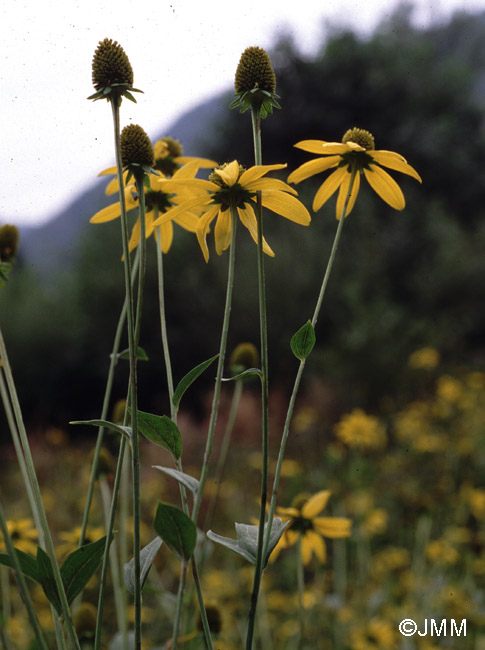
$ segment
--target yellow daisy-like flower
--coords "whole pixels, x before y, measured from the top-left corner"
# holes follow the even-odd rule
[[[150,183],[150,189],[145,189],[145,225],[147,238],[153,234],[155,227],[155,207],[158,214],[163,213],[190,197],[182,181],[193,180],[199,168],[199,163],[196,159],[188,163],[179,167],[173,174],[173,180],[178,182],[175,186],[171,180],[161,173],[149,175]],[[160,224],[161,242],[162,252],[166,253],[170,249],[173,239],[173,223],[176,223],[190,232],[195,232],[198,220],[197,214],[189,210],[185,210],[180,214],[176,215]],[[104,223],[120,217],[121,213],[120,203],[118,202],[99,210],[91,219],[90,223]],[[138,207],[138,200],[135,183],[130,183],[124,187],[126,207],[127,211]],[[130,252],[139,244],[141,231],[139,218],[138,217],[131,234],[129,244]],[[116,176],[108,185],[105,194],[110,195],[118,191],[118,180]],[[116,167],[112,167],[103,171],[98,175],[116,174]]]
[[[388,168],[409,175],[422,183],[421,178],[414,168],[409,165],[403,156],[395,152],[384,150],[375,150],[374,139],[370,132],[354,127],[346,132],[341,143],[316,140],[305,140],[298,143],[294,147],[322,156],[303,164],[289,175],[288,182],[298,183],[316,174],[331,169],[335,169],[318,189],[313,202],[313,210],[318,211],[329,198],[339,189],[336,210],[337,219],[340,219],[350,184],[352,169],[356,170],[354,181],[345,216],[350,213],[355,203],[360,187],[360,178],[362,173],[376,193],[395,210],[402,210],[405,206],[404,195],[396,182],[382,167]]]
[[[277,508],[277,514],[290,522],[270,557],[270,562],[274,560],[281,550],[297,543],[301,538],[301,557],[304,565],[310,564],[313,553],[322,564],[326,562],[326,549],[324,538],[344,538],[350,535],[351,520],[344,517],[320,517],[316,516],[325,508],[331,495],[330,490],[323,490],[309,497],[301,495],[296,498],[292,507],[286,508]]]
[[[286,168],[286,164],[258,165],[245,170],[235,160],[214,170],[209,180],[195,179],[187,183],[198,195],[161,215],[154,225],[162,224],[166,221],[177,218],[187,210],[196,210],[202,212],[198,222],[196,232],[206,263],[210,257],[206,239],[212,222],[216,219],[215,232],[215,243],[216,251],[219,255],[230,246],[231,234],[231,206],[237,209],[237,213],[242,223],[249,231],[253,240],[257,243],[257,222],[253,206],[257,201],[257,192],[261,191],[261,200],[262,206],[273,211],[282,216],[301,225],[309,225],[311,219],[307,210],[296,197],[296,191],[281,180],[262,177],[270,171]],[[265,240],[262,248],[267,255],[274,256],[273,252]]]
[[[8,533],[15,548],[31,555],[35,556],[37,551],[38,538],[35,526],[33,520],[29,518],[22,518],[24,519],[10,520],[6,521]],[[6,545],[2,537],[0,541],[0,552],[6,552]]]

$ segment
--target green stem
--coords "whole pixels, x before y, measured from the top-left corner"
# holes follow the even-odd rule
[[[163,257],[161,247],[161,236],[160,227],[155,227],[155,235],[157,254],[157,268],[159,296],[159,307],[162,345],[165,363],[168,390],[170,405],[171,418],[175,422],[174,418],[176,414],[176,410],[173,404],[174,385],[168,341],[165,304],[164,295],[164,284]],[[157,217],[157,209],[155,208],[154,221]]]
[[[173,650],[177,650],[180,625],[183,602],[183,596],[185,589],[187,566],[186,561],[182,558],[180,566],[180,575],[175,616],[172,635],[172,643],[171,647]]]
[[[304,608],[303,604],[304,588],[304,569],[302,557],[302,536],[299,534],[296,547],[297,557],[297,575],[298,597],[298,612],[300,635],[298,645],[299,650],[303,647],[304,635]]]
[[[7,552],[12,562],[21,596],[26,608],[31,626],[32,627],[40,650],[48,650],[47,644],[44,638],[40,624],[37,617],[23,573],[21,568],[20,563],[7,528],[6,518],[3,511],[3,507],[0,503],[0,529],[3,535]]]
[[[12,432],[13,437],[18,432],[28,478],[35,506],[34,517],[40,524],[39,535],[40,544],[44,544],[51,563],[55,582],[57,588],[63,616],[66,622],[67,630],[71,644],[76,650],[80,650],[79,641],[72,620],[63,582],[57,562],[53,541],[50,531],[31,452],[20,406],[2,332],[0,327],[0,354],[11,406],[14,415],[16,426]]]
[[[207,477],[214,439],[215,429],[219,405],[221,387],[230,317],[234,276],[236,245],[237,214],[235,206],[231,205],[231,239],[229,257],[227,286],[223,321],[218,362],[209,427],[200,479],[200,486],[194,504],[192,515],[192,520],[196,523],[201,504],[204,487]]]
[[[273,488],[268,517],[268,521],[272,522],[275,513],[277,496],[282,465],[283,461],[292,418],[297,395],[306,362],[306,358],[300,361],[294,384],[290,399],[281,440],[280,447],[273,483]],[[354,167],[351,171],[351,177],[348,190],[341,213],[331,251],[322,283],[312,319],[312,326],[315,327],[321,308],[326,289],[335,258],[342,230],[348,203],[350,199],[356,173],[358,173]],[[264,553],[266,554],[269,543],[271,529],[268,525],[265,537]]]
[[[121,230],[124,261],[125,289],[127,304],[128,335],[130,368],[130,393],[132,441],[132,474],[134,530],[133,534],[134,566],[134,591],[135,613],[134,631],[135,635],[135,650],[141,650],[141,590],[140,567],[140,465],[139,448],[137,389],[137,353],[136,332],[134,316],[131,266],[129,249],[128,226],[124,190],[123,173],[121,157],[120,138],[119,99],[111,102],[113,118],[116,163],[119,185],[119,191],[121,214]],[[144,194],[142,186],[139,196],[140,204],[140,213],[144,205]],[[141,221],[145,219],[143,210]],[[144,240],[144,231],[141,236]]]
[[[198,600],[201,619],[206,646],[208,650],[214,650],[209,624],[205,607],[201,588],[199,575],[196,561],[193,555],[191,560],[193,577]]]
[[[262,387],[262,473],[258,540],[256,562],[248,623],[248,629],[246,643],[246,650],[251,650],[253,641],[255,621],[258,597],[264,566],[264,529],[266,514],[268,471],[268,440],[269,436],[268,427],[268,351],[264,261],[263,242],[263,224],[261,195],[258,191],[257,198],[256,216],[258,229],[258,287],[260,324]],[[260,117],[259,110],[253,107],[251,111],[252,120],[255,162],[256,166],[262,164]]]

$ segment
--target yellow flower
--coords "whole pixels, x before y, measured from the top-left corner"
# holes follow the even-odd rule
[[[260,191],[262,206],[301,225],[309,225],[310,216],[307,210],[295,197],[297,193],[285,183],[276,179],[262,178],[267,172],[284,168],[286,164],[264,165],[254,166],[246,170],[242,169],[238,162],[234,161],[215,169],[208,180],[194,179],[185,183],[193,188],[199,195],[162,214],[154,225],[162,224],[171,219],[177,218],[188,210],[200,210],[202,214],[197,226],[196,232],[206,263],[210,257],[206,239],[212,222],[216,219],[215,232],[215,243],[216,251],[219,255],[230,246],[231,234],[231,222],[230,209],[231,205],[237,209],[237,213],[242,223],[249,231],[253,240],[257,243],[257,223],[253,205],[257,202],[257,192]],[[273,251],[264,240],[263,247],[265,254],[273,256]]]
[[[11,520],[7,520],[7,529],[13,545],[17,549],[29,554],[35,556],[37,552],[37,544],[38,537],[33,520],[29,518],[23,518],[25,519]],[[0,550],[5,553],[6,547],[5,543],[0,543]]]
[[[289,175],[288,182],[298,183],[316,174],[331,169],[335,170],[318,189],[313,202],[313,210],[318,211],[327,200],[339,189],[336,211],[337,219],[340,219],[350,183],[352,168],[357,171],[345,215],[348,216],[354,205],[360,188],[360,177],[362,173],[376,193],[394,209],[401,210],[405,207],[405,200],[402,191],[394,180],[381,166],[409,175],[421,182],[421,178],[414,168],[407,163],[404,157],[397,153],[385,150],[375,150],[373,136],[367,131],[356,128],[346,131],[341,143],[316,140],[305,140],[298,143],[294,147],[322,156],[314,160],[304,163]]]
[[[290,522],[270,557],[272,562],[282,549],[295,544],[301,539],[301,557],[304,565],[309,564],[314,553],[322,564],[326,562],[326,549],[324,537],[333,538],[344,538],[350,535],[351,520],[343,517],[320,517],[316,516],[325,508],[332,492],[323,490],[308,498],[304,494],[295,498],[293,507],[285,508],[277,508],[277,514]]]
[[[362,449],[377,449],[385,446],[386,440],[386,435],[384,427],[375,416],[368,415],[361,409],[354,409],[350,414],[344,415],[335,427],[335,432],[338,439],[350,447],[354,447]]]
[[[150,173],[150,189],[145,189],[145,201],[146,205],[145,218],[146,238],[152,235],[155,228],[154,224],[155,208],[159,215],[188,198],[187,189],[180,183],[175,187],[168,178],[159,171],[158,175]],[[161,242],[161,249],[165,254],[170,249],[173,239],[173,221],[190,232],[195,232],[198,219],[197,214],[191,211],[183,211],[182,213],[160,224]],[[120,217],[121,213],[120,203],[118,202],[99,210],[91,219],[90,223],[104,223]],[[182,166],[174,172],[173,180],[182,181],[194,178],[200,165],[196,159]],[[126,211],[139,207],[135,184],[131,183],[124,188]],[[140,243],[140,222],[139,217],[134,226],[130,238],[128,250],[132,251]],[[118,181],[117,177],[108,184],[105,194],[110,195],[118,191]],[[116,168],[112,167],[103,171],[98,175],[116,174]]]
[[[427,346],[419,349],[413,352],[408,359],[408,364],[411,368],[429,370],[434,369],[439,364],[440,358],[439,352],[435,348]]]

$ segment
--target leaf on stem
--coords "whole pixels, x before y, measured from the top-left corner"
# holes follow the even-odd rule
[[[219,355],[218,354],[201,363],[187,373],[178,384],[174,392],[172,400],[173,405],[177,408],[183,395],[190,385],[208,368]]]
[[[193,477],[185,473],[178,470],[172,468],[155,465],[153,467],[163,472],[172,477],[191,491],[195,496],[199,489],[200,485],[199,481]]]
[[[164,448],[170,452],[174,458],[178,460],[182,453],[182,438],[179,430],[176,424],[167,416],[160,416],[141,411],[137,411],[139,431],[149,440],[155,444]]]
[[[316,340],[314,328],[310,320],[307,321],[293,336],[290,343],[293,354],[301,361],[305,360],[309,355],[313,348]]]
[[[116,432],[128,438],[129,441],[131,441],[132,433],[131,427],[119,425],[109,421],[100,419],[92,419],[94,420],[80,421],[70,421],[69,424],[76,425],[88,425],[100,427],[104,427],[108,429]]]
[[[172,551],[181,559],[186,560],[190,559],[195,549],[197,534],[196,527],[193,521],[181,510],[171,505],[159,502],[156,513],[154,524],[155,530],[159,536]]]
[[[141,587],[142,589],[149,571],[156,556],[163,542],[161,538],[157,536],[140,551],[140,580]],[[124,564],[124,578],[125,584],[130,593],[134,594],[135,590],[135,580],[134,557],[128,563]]]

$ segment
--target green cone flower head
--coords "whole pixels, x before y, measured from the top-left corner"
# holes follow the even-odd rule
[[[121,133],[121,152],[122,164],[125,169],[129,169],[134,174],[142,171],[146,173],[153,173],[154,155],[152,144],[147,134],[141,126],[132,124],[125,127]]]
[[[242,54],[236,71],[235,80],[236,99],[231,105],[231,109],[239,105],[242,113],[250,107],[258,111],[263,118],[272,113],[273,107],[281,108],[275,98],[279,97],[275,94],[276,78],[268,53],[262,48],[254,46],[247,48]]]
[[[125,96],[132,101],[136,101],[130,91],[139,92],[143,92],[133,88],[133,70],[127,55],[123,49],[116,41],[107,38],[102,41],[100,41],[93,57],[92,68],[92,78],[93,84],[97,92],[88,98],[95,100],[105,98],[112,101],[117,100],[121,101],[121,96]]]

